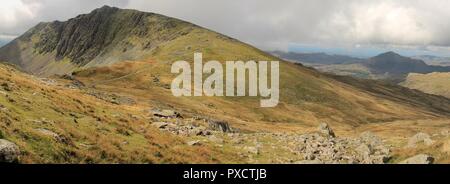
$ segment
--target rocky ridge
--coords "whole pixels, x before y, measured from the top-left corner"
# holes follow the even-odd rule
[[[197,117],[189,118],[183,118],[179,113],[172,110],[164,110],[160,111],[154,111],[153,121],[152,125],[163,131],[173,134],[190,138],[187,144],[192,146],[201,145],[202,142],[207,143],[214,144],[221,147],[226,144],[230,144],[238,150],[242,150],[241,157],[248,157],[250,163],[260,163],[259,157],[263,157],[267,154],[282,154],[287,151],[291,158],[276,156],[277,160],[271,160],[275,163],[291,163],[300,164],[304,163],[347,164],[380,164],[387,163],[391,157],[389,146],[386,146],[380,138],[370,132],[365,132],[356,138],[349,138],[337,137],[329,125],[325,123],[319,125],[317,132],[306,134],[276,133],[244,133],[237,131],[231,131],[232,128],[226,122]],[[273,153],[272,150],[284,150],[278,153]]]
[[[65,21],[44,22],[40,23],[21,36],[0,48],[0,60],[9,62],[18,65],[28,72],[44,76],[48,76],[54,74],[67,74],[79,67],[104,65],[126,60],[135,60],[149,54],[160,45],[187,34],[198,27],[195,25],[173,18],[153,13],[140,12],[140,11],[105,6],[94,10],[87,14],[83,14]]]

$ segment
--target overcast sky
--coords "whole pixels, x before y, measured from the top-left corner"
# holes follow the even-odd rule
[[[278,49],[285,50],[326,51],[358,54],[358,52],[372,54],[386,50],[396,50],[410,55],[419,54],[433,54],[450,56],[450,0],[444,0],[279,0],[135,0],[0,0],[0,40],[11,39],[21,34],[39,22],[43,21],[64,20],[82,13],[87,13],[94,9],[106,4],[118,7],[136,9],[158,13],[186,20],[231,36],[266,50],[273,50]]]

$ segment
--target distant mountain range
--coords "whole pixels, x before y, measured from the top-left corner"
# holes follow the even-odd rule
[[[356,63],[364,61],[363,59],[348,56],[342,55],[331,55],[324,53],[300,53],[292,52],[273,51],[271,54],[284,59],[297,62],[313,64],[343,64]]]
[[[445,66],[450,66],[450,57],[443,57],[428,55],[422,55],[420,56],[414,56],[411,58],[422,60],[428,64],[428,65]]]
[[[330,55],[323,53],[312,53],[308,54],[300,53],[285,53],[277,51],[272,53],[274,54],[288,60],[299,62],[312,66],[319,70],[340,75],[348,75],[361,78],[376,79],[380,79],[397,82],[403,81],[409,73],[419,73],[424,74],[434,72],[450,72],[450,67],[444,66],[429,65],[423,60],[406,57],[400,55],[394,52],[387,52],[371,58],[365,59],[354,58],[349,56],[335,55]],[[427,59],[435,59],[439,57],[428,56]]]
[[[1,47],[7,44],[8,42],[9,41],[3,40],[0,39],[0,47]]]
[[[406,75],[409,73],[421,73],[442,72],[446,72],[450,71],[450,67],[436,66],[432,66],[427,64],[421,60],[405,57],[393,52],[387,52],[374,57],[368,59],[368,61],[364,62],[364,65],[368,67],[372,72],[379,74],[400,75]]]

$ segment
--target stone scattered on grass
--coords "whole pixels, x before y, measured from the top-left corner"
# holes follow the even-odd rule
[[[0,139],[0,163],[17,163],[19,159],[20,152],[19,147],[15,144],[9,141],[4,139]]]
[[[197,140],[193,140],[195,141],[190,141],[186,143],[190,146],[197,146],[201,145],[201,142]]]
[[[414,148],[419,144],[423,144],[427,146],[428,146],[432,145],[434,141],[431,139],[430,135],[429,135],[425,133],[417,133],[417,134],[410,138],[407,145],[408,148]]]
[[[334,132],[329,125],[325,123],[321,123],[318,128],[319,133],[326,135],[326,136],[335,137],[335,133]]]
[[[400,162],[399,164],[433,164],[434,160],[434,158],[428,155],[424,154],[420,154],[409,158],[405,160]]]

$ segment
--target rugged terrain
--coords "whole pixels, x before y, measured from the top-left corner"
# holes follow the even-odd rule
[[[151,51],[154,51],[160,45],[190,32],[198,27],[183,21],[152,13],[145,13],[133,10],[123,10],[106,6],[98,9],[88,14],[80,15],[67,21],[63,22],[58,21],[45,23],[41,23],[31,29],[21,36],[0,49],[0,60],[8,61],[17,65],[27,71],[37,75],[44,76],[55,74],[64,74],[85,66],[105,65],[125,60],[141,58]]]
[[[171,63],[180,60],[193,61],[193,52],[202,52],[204,61],[215,60],[222,62],[233,60],[271,61],[280,59],[265,53],[249,45],[207,29],[179,20],[155,14],[105,7],[63,22],[41,23],[0,50],[0,58],[16,66],[1,65],[1,128],[3,138],[17,145],[19,162],[24,163],[284,163],[383,163],[397,162],[414,154],[430,154],[439,162],[448,162],[448,154],[442,151],[448,143],[440,131],[450,128],[450,99],[424,93],[388,83],[323,74],[313,69],[281,60],[280,67],[280,104],[274,108],[259,108],[259,98],[239,97],[173,97],[170,90],[170,82],[176,76],[170,73]],[[405,148],[410,138],[420,132],[440,135],[432,137],[434,143]],[[332,129],[335,137],[325,130]]]

